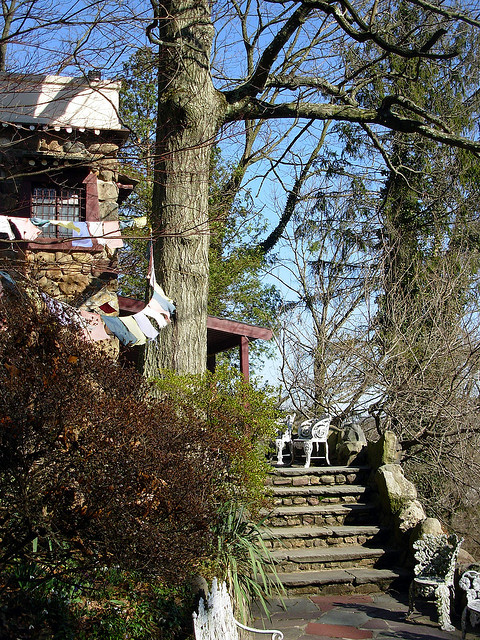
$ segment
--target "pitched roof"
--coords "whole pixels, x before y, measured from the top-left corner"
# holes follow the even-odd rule
[[[44,75],[0,73],[0,123],[31,125],[47,125],[51,127],[102,130],[123,130],[118,113],[120,83],[116,81],[91,80],[86,78]]]

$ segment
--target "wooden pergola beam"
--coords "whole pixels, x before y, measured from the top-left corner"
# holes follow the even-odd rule
[[[218,318],[213,316],[207,316],[207,368],[211,371],[215,371],[215,354],[235,348],[239,348],[240,358],[240,369],[247,382],[249,379],[249,343],[256,339],[268,340],[272,339],[272,332],[269,328],[255,326],[240,322]],[[141,311],[145,306],[144,301],[118,296],[120,311],[124,313],[135,313]]]

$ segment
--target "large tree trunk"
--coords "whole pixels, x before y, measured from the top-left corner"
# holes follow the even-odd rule
[[[191,373],[202,372],[206,369],[209,223],[208,218],[208,186],[211,145],[215,140],[224,110],[223,98],[213,87],[210,74],[210,52],[213,35],[208,2],[174,0],[162,4],[159,20],[159,98],[152,222],[155,235],[161,234],[154,247],[157,278],[176,305],[176,314],[170,327],[162,331],[158,339],[148,344],[145,354],[144,374],[152,377],[165,369]]]

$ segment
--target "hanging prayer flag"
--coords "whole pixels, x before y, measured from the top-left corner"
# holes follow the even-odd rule
[[[146,337],[140,328],[133,316],[125,316],[120,318],[120,319],[125,325],[130,332],[136,337],[136,342],[132,345],[135,346],[142,345],[146,343]]]
[[[10,223],[15,226],[22,240],[33,241],[41,234],[41,230],[34,225],[30,219],[24,218],[9,217]]]
[[[93,341],[99,341],[108,340],[112,337],[105,331],[105,326],[99,314],[85,310],[80,310],[79,313],[84,320],[83,325],[85,336]]]
[[[0,234],[6,235],[9,240],[14,240],[15,236],[11,228],[11,226],[9,220],[7,216],[0,216]]]
[[[72,246],[79,247],[77,246],[89,247],[93,247],[92,239],[90,236],[88,226],[86,222],[76,222],[75,224],[78,231],[75,230],[75,227],[72,231]]]
[[[50,224],[50,220],[47,220],[36,217],[29,218],[33,224],[39,227],[43,227],[48,225]]]
[[[132,316],[136,321],[141,330],[145,335],[148,339],[153,340],[158,336],[158,332],[151,323],[146,315],[144,311],[140,311]]]
[[[81,234],[81,230],[80,225],[85,223],[83,223],[70,221],[56,220],[51,220],[49,221],[51,225],[59,226],[74,231],[78,234]]]
[[[146,307],[147,308],[151,309],[157,313],[162,314],[169,323],[170,319],[170,313],[159,304],[155,297],[152,297],[148,303]]]
[[[157,324],[159,329],[165,328],[168,324],[167,320],[166,320],[165,316],[153,309],[148,305],[143,309],[143,313],[155,320]]]
[[[149,258],[149,263],[148,272],[147,276],[151,287],[154,289],[156,284],[155,268],[154,263],[153,241],[150,239]]]
[[[170,313],[172,313],[175,311],[175,307],[170,299],[166,297],[161,287],[156,283],[154,290],[153,297],[159,304],[162,307]]]
[[[102,237],[104,232],[104,227],[103,222],[93,221],[88,221],[87,223],[90,235],[93,237],[98,238]]]
[[[119,317],[109,316],[102,315],[101,317],[104,323],[117,338],[125,345],[131,345],[135,343],[137,339],[127,328],[125,324],[121,320]]]
[[[104,225],[103,236],[98,238],[98,242],[103,245],[105,245],[112,249],[119,248],[123,247],[123,241],[121,237],[119,222],[117,221],[106,221],[102,224]]]
[[[171,313],[175,312],[175,307],[172,300],[167,296],[160,285],[156,281],[154,264],[153,243],[150,241],[150,249],[148,273],[147,275],[150,284],[154,291],[152,299],[155,299],[158,304],[162,309],[161,313],[167,312],[165,316],[169,319]]]
[[[113,308],[108,302],[103,303],[99,308],[105,314],[111,315],[112,314],[116,314],[118,313],[118,309]]]

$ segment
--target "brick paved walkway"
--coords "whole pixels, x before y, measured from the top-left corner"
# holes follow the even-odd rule
[[[391,640],[395,639],[412,640],[459,640],[461,636],[459,620],[454,617],[453,622],[457,627],[457,631],[451,633],[442,631],[436,622],[436,613],[433,603],[420,602],[410,622],[405,620],[407,607],[405,594],[395,594],[378,593],[370,595],[326,596],[309,596],[285,598],[286,611],[282,609],[278,601],[272,602],[270,607],[271,617],[270,621],[259,614],[254,625],[258,628],[269,628],[282,630],[285,640],[335,640],[339,639],[352,640]],[[470,629],[466,640],[480,639],[480,629],[476,628],[475,633]]]

